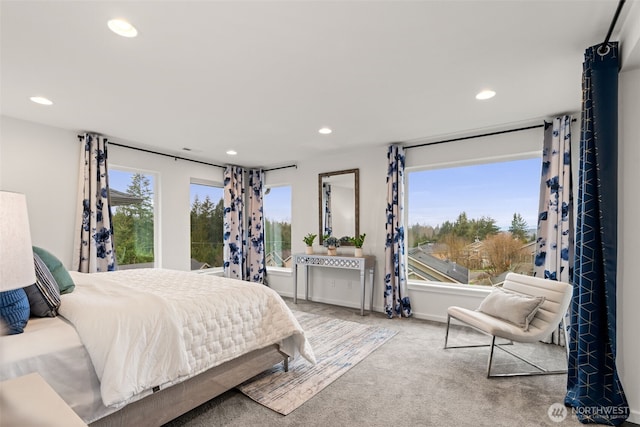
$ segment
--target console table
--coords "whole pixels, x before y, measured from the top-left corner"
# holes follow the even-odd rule
[[[309,267],[315,267],[336,268],[356,270],[360,270],[361,315],[364,315],[365,297],[365,271],[368,270],[369,274],[369,280],[371,284],[371,292],[370,311],[373,310],[374,273],[376,260],[374,256],[355,257],[351,256],[334,256],[315,254],[311,255],[303,254],[294,254],[294,268],[293,272],[294,284],[294,303],[297,303],[297,287],[298,267],[302,266],[304,275],[305,291],[305,299],[309,300]]]

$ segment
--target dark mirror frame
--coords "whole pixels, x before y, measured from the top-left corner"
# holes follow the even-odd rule
[[[354,214],[355,222],[355,236],[359,236],[359,168],[346,170],[329,172],[325,173],[320,173],[318,177],[318,184],[319,228],[319,234],[320,244],[323,245],[323,178],[339,175],[348,174],[354,174],[354,195],[355,199],[354,202],[355,210]],[[341,242],[341,246],[353,246],[352,242]]]

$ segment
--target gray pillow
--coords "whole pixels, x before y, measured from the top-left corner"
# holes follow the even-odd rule
[[[496,317],[514,324],[526,331],[529,329],[529,324],[545,300],[545,297],[535,297],[508,291],[501,288],[496,288],[481,303],[477,310],[486,314]]]
[[[36,284],[24,288],[29,301],[31,315],[38,317],[56,317],[57,311],[61,304],[60,292],[57,282],[40,257],[34,252],[33,256],[34,260],[34,265],[36,276]]]

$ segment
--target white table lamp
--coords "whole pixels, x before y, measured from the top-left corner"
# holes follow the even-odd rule
[[[32,285],[36,281],[26,199],[24,194],[4,191],[0,191],[0,291],[7,291]]]

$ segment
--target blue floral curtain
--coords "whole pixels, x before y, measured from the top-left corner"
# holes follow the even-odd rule
[[[324,235],[331,236],[332,234],[332,220],[331,197],[331,185],[327,183],[323,183],[324,198],[325,202],[324,211],[324,225],[323,227],[324,231]]]
[[[116,269],[116,260],[113,239],[112,216],[110,207],[107,159],[107,138],[101,138],[97,135],[87,133],[82,137],[84,144],[80,157],[78,196],[79,206],[74,250],[75,256],[74,269],[80,272],[90,273],[97,272],[112,271]]]
[[[385,264],[385,270],[384,309],[388,317],[401,316],[409,317],[412,313],[407,289],[405,245],[404,240],[404,177],[405,157],[403,147],[396,145],[391,145],[388,150],[387,157],[388,161],[387,190]]]
[[[246,276],[245,261],[245,249],[246,244],[244,236],[243,214],[244,210],[244,172],[243,168],[235,166],[226,166],[224,174],[224,194],[223,198],[224,208],[223,263],[224,273],[226,277],[234,278],[244,280]]]
[[[629,407],[616,370],[616,297],[617,231],[617,130],[618,126],[617,107],[619,57],[617,43],[611,43],[600,51],[594,46],[586,49],[583,67],[583,93],[580,148],[580,162],[577,205],[578,211],[576,230],[576,250],[573,281],[574,289],[571,307],[568,384],[565,404],[574,408],[579,420],[584,423],[598,423],[610,425],[620,425],[629,415]]]
[[[552,123],[546,123],[544,132],[540,197],[534,275],[538,277],[566,282],[571,282],[572,275],[574,238],[572,182],[571,175],[571,126],[572,118],[566,115],[554,119]],[[566,341],[565,332],[560,328],[551,336],[549,341],[563,346]],[[567,318],[564,324],[568,324]]]
[[[251,281],[259,283],[266,283],[266,269],[264,233],[263,202],[263,196],[264,174],[263,170],[249,170],[249,188],[248,209],[247,240],[249,244],[247,248],[246,278]]]

